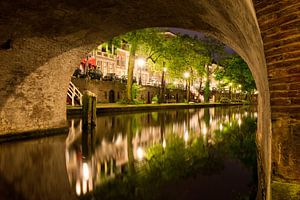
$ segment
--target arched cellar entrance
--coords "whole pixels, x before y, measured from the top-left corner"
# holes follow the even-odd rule
[[[115,101],[115,94],[114,90],[110,90],[109,93],[109,103],[114,103]]]

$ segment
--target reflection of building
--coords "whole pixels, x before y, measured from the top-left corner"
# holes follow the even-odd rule
[[[201,138],[205,144],[214,145],[220,138],[217,133],[218,132],[233,126],[240,127],[244,118],[250,116],[255,118],[255,113],[248,109],[245,113],[244,109],[228,107],[229,108],[208,108],[197,110],[187,110],[160,112],[144,113],[133,115],[98,116],[97,123],[94,134],[82,134],[80,119],[70,121],[70,131],[66,143],[66,163],[69,179],[71,185],[79,196],[93,190],[97,186],[104,184],[115,177],[126,170],[128,163],[143,159],[150,147],[156,144],[161,144],[163,148],[167,148],[174,136],[184,140],[187,146],[196,139]],[[130,121],[135,124],[131,128],[131,137],[126,131]],[[128,155],[134,155],[131,160]]]

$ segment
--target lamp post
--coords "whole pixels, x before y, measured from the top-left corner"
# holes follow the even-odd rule
[[[145,62],[146,61],[142,58],[139,58],[135,61],[137,61],[137,66],[138,66],[140,70],[139,81],[139,85],[142,85],[141,70],[143,66],[144,68]]]
[[[189,92],[190,88],[189,89],[190,85],[190,80],[189,82],[190,73],[189,72],[185,72],[184,75],[185,80],[186,78],[186,91],[187,95],[186,93],[187,97],[187,102],[189,102],[190,90]]]

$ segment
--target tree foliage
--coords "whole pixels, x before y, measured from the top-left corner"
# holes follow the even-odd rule
[[[216,79],[219,80],[226,80],[236,85],[241,85],[241,89],[242,91],[253,92],[256,88],[255,82],[253,78],[252,74],[248,66],[244,60],[239,56],[238,55],[234,55],[224,60],[221,63],[222,68],[219,69],[216,73]]]
[[[130,48],[129,49],[130,54],[129,59],[127,90],[127,98],[129,102],[132,102],[132,84],[135,61],[136,57],[141,57],[146,58],[148,70],[161,75],[164,66],[167,68],[167,77],[183,81],[183,72],[189,72],[190,74],[189,80],[193,86],[194,81],[199,81],[200,84],[199,91],[202,92],[202,83],[204,78],[206,79],[204,91],[205,101],[208,102],[210,95],[210,85],[213,73],[217,80],[227,80],[224,82],[232,82],[235,84],[241,84],[244,91],[253,91],[255,88],[255,84],[247,65],[239,56],[229,56],[224,50],[225,45],[218,41],[209,37],[197,38],[179,34],[172,36],[165,34],[165,30],[157,28],[149,28],[140,30],[133,31],[113,39],[110,43],[118,47],[125,43],[129,44]],[[211,67],[213,64],[217,64],[216,67]],[[221,65],[221,68],[217,67]]]

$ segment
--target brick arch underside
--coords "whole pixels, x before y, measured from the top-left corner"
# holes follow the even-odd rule
[[[196,0],[165,0],[125,1],[109,0],[90,1],[83,3],[78,0],[72,1],[66,0],[40,1],[42,0],[27,1],[17,0],[13,3],[7,2],[1,3],[0,10],[2,20],[0,22],[0,44],[4,44],[9,39],[13,40],[9,49],[0,49],[0,88],[0,135],[11,134],[16,134],[26,131],[42,130],[66,127],[66,93],[71,74],[81,58],[93,48],[103,41],[135,29],[150,27],[176,27],[205,32],[221,41],[235,50],[248,64],[256,82],[259,93],[258,132],[257,136],[262,160],[262,167],[265,175],[263,187],[268,188],[270,177],[270,145],[271,132],[269,94],[266,66],[262,41],[253,6],[251,0],[240,1],[230,0],[216,0],[212,1]]]

